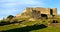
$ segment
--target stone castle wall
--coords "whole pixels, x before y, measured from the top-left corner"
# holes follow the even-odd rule
[[[41,14],[46,14],[50,15],[50,10],[51,8],[39,8],[41,7],[31,8],[27,7],[26,10],[27,13],[31,12],[33,10],[40,11]],[[52,9],[53,13],[52,11],[53,15],[57,15],[57,8],[52,8]]]
[[[41,8],[42,7],[30,8],[30,7],[28,7],[25,9],[25,12],[23,12],[22,14],[20,14],[20,16],[22,15],[22,16],[31,16],[32,14],[34,14],[34,16],[36,16],[36,14],[38,14],[39,15],[39,12],[40,14],[46,14],[48,17],[51,17],[51,15],[57,15],[57,8]],[[19,16],[19,14],[17,14],[16,16]],[[33,12],[33,13],[32,12]],[[38,13],[37,13],[38,12]],[[35,13],[35,14],[34,13]]]

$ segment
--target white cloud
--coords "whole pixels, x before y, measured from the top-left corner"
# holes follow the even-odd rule
[[[34,6],[39,6],[40,5],[41,6],[45,4],[41,1],[33,0],[0,0],[0,5],[1,3],[0,7],[6,8],[10,8],[15,7],[20,5],[20,6],[24,5],[27,6],[31,6],[29,5]]]
[[[28,6],[29,7],[33,7],[42,6],[46,3],[41,2],[43,1],[31,0],[0,0],[0,18],[2,18],[10,14],[13,14],[14,15],[18,13],[19,12],[23,12],[20,10],[23,10],[23,8]]]
[[[34,0],[22,0],[17,2],[24,5],[25,4],[32,4],[30,5],[37,4],[42,4],[44,3]]]
[[[45,4],[46,3],[41,2],[43,1],[31,0],[21,0],[16,2],[17,5],[21,5],[30,6],[30,5],[33,6],[39,6],[40,5],[41,6]]]

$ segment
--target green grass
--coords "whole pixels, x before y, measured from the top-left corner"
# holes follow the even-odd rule
[[[58,27],[51,26],[46,28],[35,30],[29,31],[32,32],[60,32],[60,28]],[[4,30],[8,30],[17,28],[21,28],[22,26],[15,25],[12,25],[8,26],[4,26],[0,27],[0,31]],[[31,29],[32,29],[32,28],[31,27]]]
[[[50,27],[49,27],[42,29],[30,31],[31,32],[60,32],[60,28],[52,26]]]
[[[35,21],[31,21],[33,22],[27,22],[24,23],[22,24],[30,26],[36,23]]]
[[[29,18],[18,18],[18,20],[29,20]]]
[[[30,26],[35,25],[33,24],[37,22],[35,21],[31,21],[33,22],[27,22],[20,24],[12,24],[8,25],[0,26],[0,31],[4,30],[8,30],[18,28],[24,27],[26,24],[26,26]]]
[[[20,28],[28,26],[33,26],[35,24],[39,24],[37,25],[43,24],[47,24],[49,22],[46,20],[41,20],[43,21],[37,20],[36,21],[32,21],[23,23],[16,25],[17,24],[12,24],[8,25],[0,26],[0,31],[3,31],[4,29],[4,31],[13,29],[18,28]],[[28,32],[60,32],[60,28],[58,27],[53,26],[49,26],[43,29],[33,30]],[[59,20],[59,19],[58,18],[58,20]],[[46,22],[43,22],[44,21]],[[27,26],[24,26],[25,25]]]
[[[5,30],[13,29],[14,28],[18,28],[22,26],[18,25],[10,24],[11,25],[0,26],[0,31]]]

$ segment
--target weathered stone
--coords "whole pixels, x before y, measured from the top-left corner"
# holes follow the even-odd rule
[[[54,16],[57,15],[57,8],[43,8],[39,7],[33,8],[27,7],[22,14],[21,14],[16,15],[17,18],[19,15],[22,17],[28,17],[37,18],[46,17],[50,18],[48,17],[52,17],[53,14]]]

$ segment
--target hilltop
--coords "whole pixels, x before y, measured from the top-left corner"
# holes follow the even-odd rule
[[[60,15],[57,14],[57,8],[43,8],[39,7],[33,8],[28,7],[20,14],[15,15],[17,16],[10,15],[6,17],[8,18],[1,20],[0,25],[0,31],[3,32],[59,32],[60,30]],[[3,30],[3,28],[4,28],[4,29]]]

